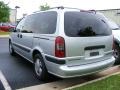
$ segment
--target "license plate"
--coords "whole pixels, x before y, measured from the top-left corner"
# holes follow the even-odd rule
[[[99,52],[90,52],[90,56],[95,56],[99,55]]]

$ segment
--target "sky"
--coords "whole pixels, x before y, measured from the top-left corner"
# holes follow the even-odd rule
[[[108,9],[113,9],[120,8],[120,1],[118,0],[0,0],[0,1],[4,1],[7,5],[8,4],[10,8],[14,9],[16,5],[17,6],[21,7],[17,10],[18,14],[17,12],[17,18],[21,18],[23,15],[24,14],[29,14],[31,13],[39,10],[40,5],[44,5],[46,2],[50,7],[61,6],[71,7],[78,8],[88,10],[93,9],[97,10]]]

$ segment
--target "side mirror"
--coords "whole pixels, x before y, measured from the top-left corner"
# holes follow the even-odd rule
[[[13,32],[17,32],[16,28],[12,28],[8,31]]]

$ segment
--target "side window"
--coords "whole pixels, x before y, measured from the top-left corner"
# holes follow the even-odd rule
[[[17,32],[20,32],[21,31],[25,21],[25,18],[23,18],[18,24],[16,28]]]
[[[49,12],[38,13],[34,15],[34,22],[32,26],[33,27],[35,31],[34,30],[35,33],[46,34],[53,34],[54,33],[56,29],[57,17],[57,12],[53,11],[49,11]]]
[[[33,19],[33,15],[30,15],[26,17],[24,23],[24,24],[21,31],[23,33],[33,33],[32,29],[33,31],[32,27]]]

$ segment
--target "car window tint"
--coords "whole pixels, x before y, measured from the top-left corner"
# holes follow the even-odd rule
[[[18,31],[22,30],[25,20],[25,18],[23,18],[18,24],[16,28],[17,32]]]
[[[107,23],[106,24],[106,20],[103,19],[105,18],[98,17],[100,16],[94,13],[82,12],[66,12],[64,15],[64,27],[65,33],[67,36],[74,37],[82,37],[97,36],[104,36],[112,34],[112,32]]]
[[[25,20],[23,27],[21,31],[23,33],[33,33],[33,29],[34,31],[32,24],[33,26],[34,21],[34,17],[33,19],[34,15],[30,15],[26,17]]]
[[[32,26],[33,26],[35,33],[46,34],[53,34],[55,32],[56,28],[57,16],[57,12],[53,11],[48,11],[50,12],[44,12],[35,14],[34,17],[34,22]]]

